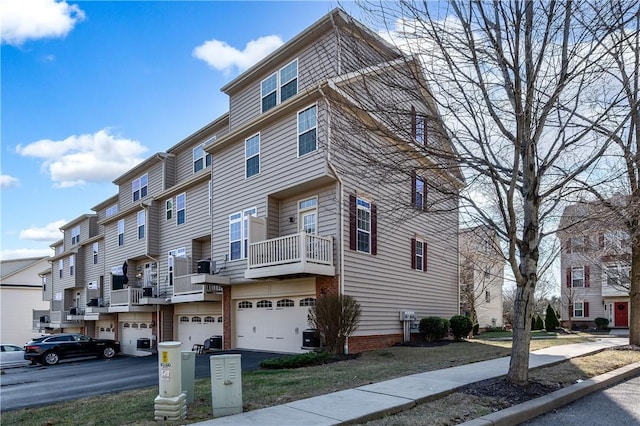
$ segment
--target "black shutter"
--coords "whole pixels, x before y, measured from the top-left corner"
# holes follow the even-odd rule
[[[415,140],[417,135],[417,122],[416,111],[414,106],[412,106],[411,109],[411,132],[412,140]]]
[[[410,199],[411,206],[416,206],[416,201],[417,195],[416,186],[417,180],[416,173],[414,170],[411,175],[411,201]]]
[[[371,255],[377,255],[377,205],[372,203],[371,206]]]
[[[357,214],[356,197],[353,195],[349,195],[349,215],[350,237],[350,250],[357,250]]]
[[[427,263],[428,255],[428,246],[426,242],[423,242],[423,271],[425,272],[427,271],[428,261]]]
[[[411,269],[416,269],[416,240],[417,239],[413,238],[411,240]]]
[[[590,266],[586,265],[584,267],[584,287],[590,287],[590,272],[589,267]]]

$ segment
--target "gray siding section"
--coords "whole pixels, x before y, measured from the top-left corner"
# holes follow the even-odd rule
[[[335,37],[333,33],[321,36],[316,44],[308,46],[300,52],[293,52],[284,60],[274,64],[268,71],[253,78],[250,85],[230,97],[229,126],[232,131],[253,119],[261,115],[261,98],[260,85],[262,80],[297,58],[298,62],[298,93],[315,86],[318,82],[336,74],[336,58]]]
[[[148,255],[155,256],[160,253],[160,223],[161,217],[164,217],[165,206],[162,202],[154,201],[151,206],[147,209],[146,218],[146,237],[148,240]]]
[[[176,158],[173,156],[167,156],[164,161],[163,166],[164,180],[163,184],[162,189],[167,189],[171,187],[177,183],[176,170]]]
[[[238,140],[232,145],[214,154],[213,161],[213,206],[214,210],[213,233],[213,259],[220,263],[229,252],[229,215],[248,208],[257,207],[257,217],[263,217],[273,212],[274,206],[267,210],[268,195],[296,186],[327,174],[326,164],[322,142],[324,135],[322,126],[318,130],[318,150],[299,158],[297,154],[297,114],[293,113],[278,123],[262,130],[260,134],[260,174],[245,179],[244,139]],[[246,266],[246,260],[227,262],[225,274],[237,278],[242,277]],[[322,111],[319,103],[318,107],[319,123],[322,123]],[[269,233],[275,232],[275,225],[270,224]]]
[[[137,204],[144,200],[148,199],[154,195],[159,193],[164,189],[163,176],[163,163],[157,161],[151,169],[145,171],[141,171],[136,176],[119,186],[119,211],[125,210],[134,204]],[[134,202],[133,197],[132,184],[134,180],[143,176],[144,174],[148,174],[147,196]]]

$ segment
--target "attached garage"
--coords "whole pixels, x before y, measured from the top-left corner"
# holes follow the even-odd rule
[[[115,339],[115,329],[113,326],[113,320],[108,321],[97,321],[95,328],[95,334],[97,338],[102,339]]]
[[[176,304],[174,322],[176,326],[176,340],[182,342],[182,351],[190,351],[195,344],[204,344],[205,341],[213,336],[223,336],[223,324],[222,307],[220,302],[212,303],[194,303]]]
[[[142,351],[137,349],[138,339],[149,339],[151,342],[153,338],[152,327],[152,313],[124,313],[119,315],[119,340],[121,344],[121,349],[123,354],[137,356],[147,356],[153,354],[149,351]]]

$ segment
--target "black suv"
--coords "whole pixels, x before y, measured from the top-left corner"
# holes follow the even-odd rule
[[[109,339],[95,339],[85,335],[77,333],[65,333],[38,337],[26,344],[24,358],[34,363],[39,363],[47,365],[56,365],[61,359],[90,356],[96,356],[111,359],[120,352],[120,342]]]

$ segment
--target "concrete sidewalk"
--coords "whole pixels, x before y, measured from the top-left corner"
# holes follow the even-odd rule
[[[408,409],[418,404],[441,397],[460,387],[471,383],[505,375],[508,370],[510,357],[504,357],[450,368],[411,375],[356,388],[332,393],[275,406],[197,423],[196,425],[334,425],[362,422]],[[628,339],[620,338],[603,338],[596,341],[550,347],[530,353],[530,368],[551,364],[611,347],[628,344]]]

